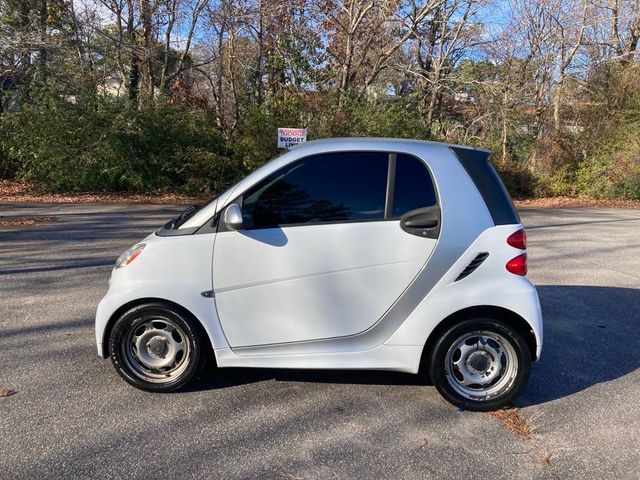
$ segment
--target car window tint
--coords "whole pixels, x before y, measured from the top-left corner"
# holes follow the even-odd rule
[[[414,156],[405,154],[398,154],[396,160],[395,184],[394,189],[392,213],[392,218],[398,218],[407,212],[420,208],[431,206],[436,204],[435,192],[431,178],[427,169],[423,162]]]
[[[248,191],[243,198],[243,215],[246,228],[261,228],[297,224],[342,222],[347,221],[383,220],[384,216],[388,154],[380,152],[345,152],[324,154],[306,158],[272,175]]]

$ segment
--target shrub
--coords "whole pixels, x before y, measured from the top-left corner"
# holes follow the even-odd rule
[[[623,135],[619,140],[595,153],[588,162],[582,164],[577,174],[577,187],[581,193],[600,198],[623,198],[640,200],[640,140],[637,133],[632,133],[636,128],[630,128],[628,134]],[[637,131],[640,133],[640,127]]]
[[[225,145],[212,117],[206,110],[187,106],[173,105],[161,99],[139,109],[131,107],[126,100],[108,97],[95,97],[93,102],[76,103],[67,99],[46,99],[36,104],[26,105],[18,112],[5,113],[0,119],[3,134],[0,140],[2,155],[19,165],[16,172],[19,177],[32,181],[42,189],[57,191],[152,191],[181,190],[193,193],[214,191],[233,181],[237,175],[224,159]]]

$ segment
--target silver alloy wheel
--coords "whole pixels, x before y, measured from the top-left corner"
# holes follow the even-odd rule
[[[190,361],[190,345],[188,337],[181,327],[168,318],[154,316],[133,322],[124,336],[121,346],[123,358],[130,370],[143,380],[155,383],[168,383],[178,377],[188,368]]]
[[[478,401],[485,401],[495,397],[509,390],[514,384],[518,371],[518,360],[516,352],[512,345],[504,336],[490,331],[480,330],[466,333],[453,342],[445,357],[445,376],[450,386],[459,394],[468,399]]]

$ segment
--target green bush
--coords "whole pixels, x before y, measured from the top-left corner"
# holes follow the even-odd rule
[[[77,102],[66,100],[49,100],[25,106],[19,111],[3,114],[1,118],[0,150],[3,156],[18,164],[17,176],[31,181],[43,189],[57,191],[156,191],[179,190],[194,193],[215,191],[234,181],[239,174],[226,160],[224,142],[210,113],[203,109],[174,105],[162,100],[134,109],[126,100],[110,97],[96,97],[94,102]]]
[[[606,132],[608,142],[604,143],[588,157],[587,161],[582,162],[576,176],[576,187],[581,193],[600,198],[622,198],[640,200],[640,121],[627,121],[623,126],[619,126]]]

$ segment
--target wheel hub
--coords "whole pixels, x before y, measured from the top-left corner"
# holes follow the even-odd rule
[[[168,351],[168,345],[166,340],[164,337],[157,335],[150,339],[146,345],[147,349],[152,357],[160,359],[164,359]]]
[[[469,355],[467,361],[467,365],[472,372],[476,374],[482,375],[486,373],[490,366],[493,360],[491,356],[487,352],[483,351],[475,351]]]

